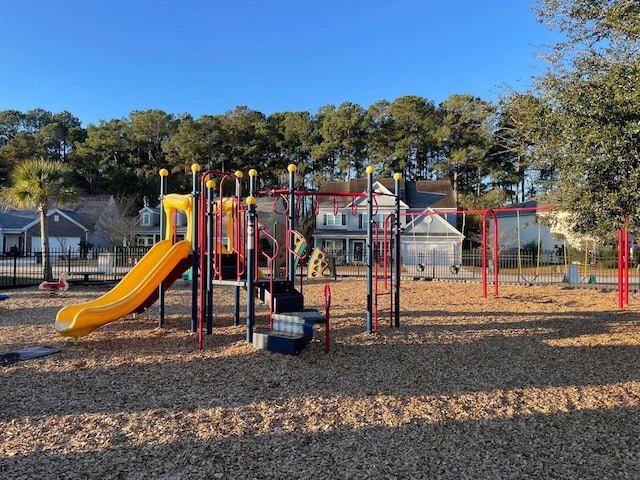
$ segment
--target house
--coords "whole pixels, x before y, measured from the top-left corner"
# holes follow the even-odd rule
[[[451,265],[460,263],[460,248],[464,235],[454,227],[457,221],[455,196],[449,181],[400,181],[401,215],[401,244],[403,263],[416,265],[421,263]],[[366,180],[356,179],[349,182],[328,182],[322,185],[316,211],[316,224],[312,244],[335,256],[340,262],[355,263],[364,263],[367,228],[366,198],[360,195],[366,191]],[[259,226],[284,243],[284,234],[288,220],[286,213],[287,203],[283,196],[271,197],[257,197],[256,209]],[[374,183],[373,188],[375,192],[374,222],[378,225],[375,242],[380,253],[383,240],[384,224],[388,214],[395,212],[394,179],[381,179]],[[136,246],[150,246],[160,240],[160,206],[152,207],[145,205],[140,211],[140,226],[136,232]],[[177,212],[175,235],[177,239],[185,238],[186,220],[183,212]],[[224,227],[222,243],[226,243],[226,227]]]
[[[496,213],[498,224],[498,241],[500,252],[514,252],[525,247],[533,248],[535,252],[540,252],[542,262],[557,262],[556,255],[565,242],[563,234],[555,231],[549,221],[549,216],[558,216],[557,212],[549,211],[549,205],[541,203],[537,198],[513,205],[509,211],[501,211]]]
[[[135,240],[136,246],[145,247],[151,246],[161,240],[160,223],[161,209],[159,205],[155,207],[149,207],[145,200],[143,208],[139,210],[140,222],[140,226],[136,233]],[[184,232],[180,233],[184,236]]]
[[[460,259],[460,248],[464,236],[456,227],[456,202],[454,192],[449,181],[412,181],[400,180],[400,206],[401,252],[403,264],[458,264]],[[313,246],[321,248],[344,263],[366,263],[366,242],[368,218],[366,197],[348,195],[366,193],[366,179],[355,179],[347,182],[326,182],[321,187],[316,219],[316,227]],[[376,180],[372,186],[374,193],[374,222],[377,227],[374,232],[374,250],[379,253],[382,245],[386,220],[389,214],[395,213],[395,181],[389,178]]]
[[[79,252],[81,241],[93,244],[97,248],[107,246],[106,242],[94,228],[109,199],[109,196],[92,196],[82,198],[73,206],[58,206],[53,208],[48,212],[47,219],[49,230],[49,244],[52,251],[58,250]],[[10,209],[0,211],[0,251],[3,255],[28,254],[41,251],[40,222],[40,214],[33,209]]]
[[[161,207],[159,203],[156,207],[150,207],[145,200],[145,205],[139,211],[140,221],[140,225],[136,232],[135,239],[135,245],[141,247],[148,247],[160,241],[165,232],[160,233],[160,227]],[[274,214],[272,210],[274,199],[263,197],[258,199],[257,206],[259,211],[260,223],[261,226],[269,227],[269,231],[272,231],[274,224],[278,221],[283,221],[283,216]],[[187,220],[185,212],[177,210],[174,219],[175,235],[177,240],[181,240],[185,238],[186,234]],[[223,242],[226,243],[226,220],[225,218],[223,232]]]
[[[140,226],[136,232],[135,241],[135,245],[141,247],[149,247],[161,240],[165,232],[160,232],[161,206],[149,207],[145,200],[143,208],[139,210],[140,220]],[[176,211],[173,223],[175,230],[175,237],[178,241],[183,240],[186,236],[187,219],[185,212],[180,211]]]

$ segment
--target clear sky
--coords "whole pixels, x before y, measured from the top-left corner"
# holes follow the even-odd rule
[[[196,118],[204,114],[221,114],[241,104],[265,114],[295,110],[316,113],[321,106],[349,101],[366,107],[381,99],[391,100],[404,95],[419,95],[438,104],[452,94],[468,93],[495,102],[505,84],[520,91],[529,85],[531,76],[540,74],[543,64],[535,56],[542,44],[551,42],[552,34],[537,22],[526,0],[80,0],[2,0],[0,11],[0,110],[15,109],[23,112],[38,107],[55,113],[68,110],[85,124],[128,116],[132,110],[160,109],[173,114],[189,113]]]

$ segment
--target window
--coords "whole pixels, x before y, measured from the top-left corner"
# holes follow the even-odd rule
[[[324,217],[324,225],[331,226],[342,226],[346,224],[346,219],[345,215],[341,214],[337,215],[331,214],[325,214]]]
[[[144,214],[143,212],[142,225],[147,226],[151,225],[151,216],[149,212],[145,212]]]
[[[141,236],[136,238],[136,245],[142,247],[152,246],[154,242],[153,241],[153,237],[151,236]]]
[[[335,256],[339,256],[343,254],[344,244],[344,240],[323,240],[323,249],[329,254]]]
[[[377,225],[377,229],[384,229],[384,222],[387,214],[382,214],[378,213],[373,216],[373,220]],[[367,229],[368,218],[368,214],[359,214],[359,229]]]

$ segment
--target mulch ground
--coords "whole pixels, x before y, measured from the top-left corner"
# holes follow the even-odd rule
[[[365,333],[366,284],[362,279],[332,280],[331,353],[324,354],[323,329],[318,327],[315,340],[295,357],[255,349],[245,341],[245,328],[232,326],[232,290],[228,287],[215,288],[214,335],[204,337],[204,349],[198,350],[197,335],[190,332],[191,290],[181,280],[167,292],[166,328],[157,328],[157,305],[142,315],[116,321],[79,340],[78,344],[58,335],[53,328],[56,312],[65,305],[85,302],[106,292],[108,287],[74,287],[54,298],[34,288],[9,291],[10,299],[0,302],[0,353],[36,345],[49,345],[62,349],[57,354],[0,366],[0,477],[6,479],[281,479],[366,479],[397,478],[497,479],[508,478],[606,479],[640,478],[640,344],[639,295],[632,294],[628,308],[617,310],[617,293],[560,287],[501,286],[500,296],[483,299],[479,283],[402,281],[401,328],[388,327],[388,297],[379,297],[381,308],[378,333]],[[323,310],[323,282],[311,282],[304,287],[305,305]],[[258,324],[267,324],[267,309],[259,304]]]

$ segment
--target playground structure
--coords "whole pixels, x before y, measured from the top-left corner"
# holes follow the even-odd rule
[[[301,197],[312,196],[317,204],[321,192],[295,191],[295,165],[289,165],[289,189],[257,192],[257,170],[249,170],[249,191],[243,203],[242,172],[200,171],[199,165],[192,165],[193,191],[188,195],[167,194],[167,171],[162,169],[160,195],[163,213],[160,226],[164,236],[110,292],[88,303],[64,307],[58,313],[54,326],[59,334],[77,339],[108,323],[133,313],[142,313],[158,300],[158,327],[164,327],[164,291],[190,267],[192,274],[192,301],[191,330],[198,333],[198,347],[203,348],[204,335],[213,333],[214,288],[221,285],[234,287],[234,325],[240,325],[240,291],[246,291],[246,341],[257,347],[292,354],[299,352],[311,339],[315,325],[324,325],[326,352],[329,348],[329,299],[325,298],[325,315],[304,305],[302,266],[308,258],[307,277],[314,278],[337,274],[328,256],[320,250],[310,253],[307,240],[296,229],[296,207]],[[370,334],[377,330],[382,298],[388,297],[389,327],[400,327],[401,240],[401,220],[406,216],[453,214],[438,211],[401,213],[399,195],[395,194],[394,212],[387,215],[381,226],[374,221],[377,193],[373,191],[373,167],[366,167],[367,187],[365,192],[347,194],[354,198],[348,208],[357,211],[364,204],[367,214],[366,261],[367,265],[366,330]],[[498,266],[498,212],[515,210],[507,208],[452,212],[456,214],[483,214],[482,248],[483,296],[488,296],[490,227],[493,227],[492,262]],[[261,192],[284,198],[285,209],[277,212],[287,218],[283,242],[259,223],[255,199]],[[628,302],[628,231],[620,230],[619,308]],[[269,330],[255,332],[256,298],[269,305]],[[187,221],[185,238],[179,241],[176,234],[175,213],[178,209],[186,213]],[[498,295],[498,268],[493,268],[494,295]],[[395,192],[400,192],[401,174],[394,174]],[[325,297],[330,294],[330,289],[325,289]],[[554,207],[534,207],[538,210]]]
[[[295,272],[307,255],[308,244],[302,235],[293,229],[295,222],[293,210],[289,215],[285,246],[281,246],[273,235],[258,224],[255,208],[255,196],[250,194],[242,204],[241,172],[230,173],[215,171],[200,172],[199,166],[193,165],[194,188],[191,195],[166,194],[166,170],[160,171],[162,212],[160,228],[165,235],[112,290],[91,302],[64,307],[57,314],[55,328],[61,335],[73,337],[74,341],[102,326],[130,314],[144,312],[158,299],[158,325],[164,326],[164,291],[190,267],[193,287],[191,329],[198,332],[199,348],[202,348],[205,325],[207,334],[211,334],[213,326],[213,290],[216,285],[234,286],[234,324],[239,325],[240,313],[239,302],[241,289],[247,290],[247,340],[258,347],[295,354],[310,341],[314,325],[326,323],[328,309],[324,316],[312,309],[305,309],[301,282],[299,290],[294,286]],[[260,333],[254,338],[256,297],[269,304],[270,318],[270,331],[266,334]],[[187,219],[186,236],[181,241],[176,238],[175,210],[185,211]],[[282,248],[286,253],[284,272],[275,269],[275,264]],[[257,172],[253,169],[249,173],[251,194],[255,192]],[[325,325],[325,351],[329,350],[329,328]],[[233,183],[234,194],[225,197],[222,192],[229,188],[229,183]],[[269,249],[260,248],[259,237],[268,241]],[[326,259],[316,253],[322,273]],[[266,267],[258,267],[258,258],[266,260]]]

